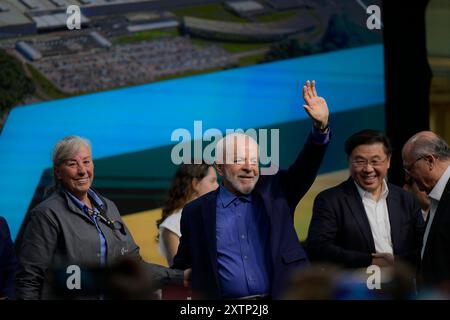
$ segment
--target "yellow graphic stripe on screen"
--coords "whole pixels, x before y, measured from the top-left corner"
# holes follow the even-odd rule
[[[162,265],[167,266],[167,262],[164,257],[160,254],[156,238],[157,234],[156,221],[161,217],[162,209],[156,209],[130,214],[123,217],[125,223],[129,229],[135,241],[140,248],[140,253],[144,260],[150,262]]]

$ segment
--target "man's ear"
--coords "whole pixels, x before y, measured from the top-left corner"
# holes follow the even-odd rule
[[[223,176],[223,164],[219,164],[215,161],[213,165],[214,165],[214,167],[219,175],[222,176]]]
[[[435,160],[436,160],[434,156],[430,154],[430,155],[425,156],[425,159],[428,164],[428,165],[431,171],[433,169],[435,164]]]

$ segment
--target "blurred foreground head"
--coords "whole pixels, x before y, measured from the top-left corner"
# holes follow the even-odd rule
[[[67,274],[65,269],[54,269],[51,275],[55,297],[66,300],[69,299],[97,299],[101,296],[104,299],[119,299],[146,300],[159,299],[156,290],[167,285],[161,279],[155,271],[150,268],[148,264],[134,257],[126,256],[118,259],[110,265],[102,267],[81,267],[80,290],[69,290],[67,285],[68,281]]]
[[[292,277],[290,283],[288,284],[283,298],[289,300],[368,300],[415,299],[415,284],[413,280],[414,274],[408,266],[402,264],[398,264],[394,267],[379,268],[379,273],[372,271],[367,273],[367,269],[344,270],[332,265],[313,265],[300,271]],[[379,287],[375,284],[379,278]]]

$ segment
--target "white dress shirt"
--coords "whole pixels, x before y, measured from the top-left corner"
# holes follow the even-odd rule
[[[169,255],[168,250],[162,238],[162,234],[164,231],[164,229],[168,230],[174,233],[179,237],[181,237],[180,225],[181,215],[182,210],[181,209],[169,215],[164,221],[163,221],[159,227],[159,233],[160,237],[159,242],[159,250],[162,255],[169,261]]]
[[[377,253],[388,253],[393,254],[393,249],[391,235],[391,230],[387,204],[386,200],[389,192],[387,184],[383,179],[382,192],[378,201],[375,201],[371,193],[363,189],[355,182],[363,203],[366,214],[370,225],[373,238],[374,239],[375,249]]]
[[[425,249],[427,240],[430,229],[433,222],[434,216],[438,206],[439,202],[444,191],[447,183],[450,177],[450,167],[449,165],[436,184],[428,195],[430,201],[429,220],[426,226],[421,253],[421,257],[423,260],[423,256]]]

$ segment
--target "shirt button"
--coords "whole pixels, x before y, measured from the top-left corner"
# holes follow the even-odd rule
[[[244,259],[247,259],[248,258],[245,254],[244,257]]]
[[[244,239],[245,239],[245,235],[241,235],[241,238]]]

